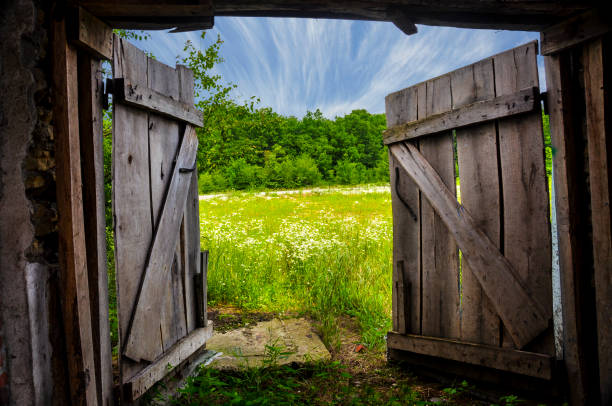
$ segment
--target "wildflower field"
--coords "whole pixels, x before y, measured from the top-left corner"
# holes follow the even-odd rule
[[[337,326],[338,318],[347,315],[355,318],[359,326],[363,341],[369,348],[383,350],[384,336],[391,326],[392,226],[390,193],[388,186],[362,186],[351,188],[317,189],[308,191],[249,193],[233,193],[200,197],[200,206],[202,249],[209,249],[208,296],[210,305],[230,305],[246,310],[305,314],[317,321],[324,340],[330,349],[338,346]]]

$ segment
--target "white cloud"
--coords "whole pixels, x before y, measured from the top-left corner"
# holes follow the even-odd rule
[[[219,35],[225,42],[220,50],[226,61],[214,69],[226,80],[239,85],[233,96],[242,100],[255,95],[260,98],[263,106],[269,106],[281,114],[301,116],[308,110],[320,109],[327,117],[342,115],[358,108],[364,108],[372,112],[384,112],[384,95],[537,38],[537,33],[473,30],[419,26],[419,34],[406,36],[390,23],[331,20],[257,18],[217,18],[215,27],[202,42],[198,33],[171,34],[163,32],[152,32],[153,39],[141,45],[154,53],[160,60],[173,65],[178,54],[182,54],[186,39],[203,48]]]

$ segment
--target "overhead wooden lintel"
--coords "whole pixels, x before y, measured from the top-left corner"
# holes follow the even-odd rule
[[[418,33],[418,29],[413,20],[409,17],[407,13],[402,10],[395,9],[388,12],[388,17],[398,29],[400,29],[404,34],[408,35],[412,35]]]
[[[518,348],[523,348],[550,326],[547,314],[526,285],[522,281],[513,266],[499,251],[497,247],[478,226],[470,214],[457,200],[455,196],[447,187],[436,171],[414,145],[407,143],[397,143],[388,147],[395,160],[409,175],[432,206],[455,240],[467,264],[490,300]]]
[[[92,15],[81,7],[76,7],[69,20],[68,29],[69,40],[78,47],[87,51],[99,59],[104,59],[108,60],[112,59],[112,52],[113,36],[112,29],[109,25]]]
[[[553,376],[553,360],[552,356],[506,348],[497,347],[455,340],[389,332],[387,336],[387,348],[406,351],[418,354],[443,358],[461,362],[529,376],[546,380],[551,380]]]
[[[533,111],[538,106],[539,94],[538,88],[533,87],[513,94],[497,97],[490,100],[478,102],[440,114],[430,116],[424,119],[401,124],[387,129],[383,134],[384,143],[389,144],[462,127],[524,113]]]
[[[559,52],[588,40],[612,31],[612,21],[608,12],[601,9],[595,8],[573,17],[565,21],[545,29],[541,34],[541,54],[545,56]]]
[[[122,103],[147,110],[153,113],[168,117],[200,127],[203,127],[203,113],[191,105],[181,102],[149,88],[137,85],[134,85],[124,78],[113,79],[112,86],[112,91],[116,102]]]
[[[207,326],[193,330],[191,333],[176,343],[158,359],[141,371],[127,382],[123,385],[123,394],[128,400],[133,402],[141,396],[155,384],[177,367],[203,346],[212,335],[213,329],[213,322],[209,320]]]

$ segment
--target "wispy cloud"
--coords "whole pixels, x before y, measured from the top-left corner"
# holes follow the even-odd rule
[[[303,116],[306,111],[319,109],[328,117],[345,114],[354,109],[364,108],[372,112],[383,112],[385,95],[537,38],[536,33],[462,29],[420,26],[417,35],[406,36],[390,23],[330,20],[256,18],[217,18],[214,27],[202,41],[199,33],[170,34],[165,32],[152,32],[152,39],[139,45],[152,52],[159,59],[172,65],[183,52],[184,43],[188,40],[203,48],[220,36],[225,42],[220,51],[225,61],[214,69],[227,81],[239,85],[233,95],[236,99],[243,100],[255,96],[260,98],[262,106],[269,106],[281,114]]]

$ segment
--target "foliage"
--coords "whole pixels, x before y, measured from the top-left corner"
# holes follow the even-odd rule
[[[378,388],[367,382],[360,385],[360,380],[347,371],[347,367],[338,362],[319,362],[300,365],[271,366],[260,368],[250,368],[237,371],[219,370],[201,367],[196,376],[188,378],[187,383],[169,403],[175,405],[221,405],[230,404],[253,405],[284,405],[301,404],[324,405],[424,405],[428,404],[406,379],[398,380],[390,378],[385,389]],[[386,378],[376,377],[380,380]]]
[[[208,293],[209,305],[226,304],[248,310],[307,313],[317,321],[324,340],[330,348],[338,345],[338,317],[354,316],[359,325],[364,343],[370,348],[383,350],[384,336],[391,326],[392,225],[389,187],[364,187],[315,191],[309,194],[281,193],[270,192],[265,194],[245,193],[225,194],[200,201],[201,223],[202,246],[209,250]]]

